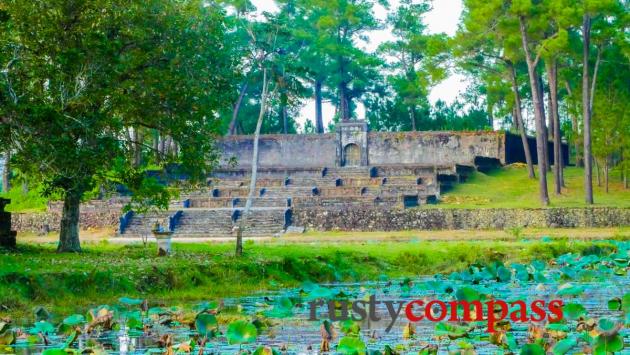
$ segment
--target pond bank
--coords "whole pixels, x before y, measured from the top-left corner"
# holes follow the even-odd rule
[[[322,282],[377,280],[382,274],[391,277],[409,277],[461,270],[472,263],[500,260],[505,263],[530,261],[534,259],[547,260],[568,252],[580,252],[613,248],[609,242],[578,241],[565,238],[543,238],[543,240],[493,241],[439,241],[429,242],[413,239],[403,242],[366,241],[362,243],[335,243],[315,242],[310,245],[285,243],[246,243],[244,258],[234,259],[232,244],[175,244],[173,257],[156,258],[154,244],[146,246],[136,245],[86,244],[82,254],[55,254],[53,245],[21,245],[17,252],[0,252],[0,315],[29,316],[35,306],[41,305],[54,312],[65,313],[84,311],[87,307],[109,302],[123,296],[161,300],[169,304],[251,294],[264,291],[298,286],[305,281]]]

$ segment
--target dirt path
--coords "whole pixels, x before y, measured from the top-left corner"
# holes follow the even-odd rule
[[[533,229],[511,230],[459,230],[437,231],[349,232],[336,231],[324,232],[309,231],[303,234],[288,234],[278,237],[264,237],[252,238],[255,242],[268,243],[311,243],[315,242],[328,243],[354,243],[388,241],[398,241],[402,242],[415,240],[430,241],[451,241],[455,242],[466,240],[499,240],[504,241],[542,238],[546,236],[554,238],[564,237],[574,240],[589,240],[617,238],[630,239],[630,227],[620,227],[618,228],[589,228],[567,229]],[[100,229],[81,231],[81,239],[83,243],[96,243],[105,242],[119,244],[127,244],[142,243],[142,239],[117,237],[113,229]],[[38,236],[34,234],[19,233],[17,242],[38,244],[43,243],[55,243],[58,237],[57,233],[51,233],[46,236]],[[173,242],[192,243],[219,243],[232,242],[233,238],[174,238]]]

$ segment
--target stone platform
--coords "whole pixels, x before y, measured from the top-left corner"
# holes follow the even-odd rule
[[[245,220],[243,236],[248,237],[272,236],[282,233],[287,227],[294,225],[293,214],[297,211],[313,209],[361,209],[368,208],[401,210],[438,202],[441,191],[463,181],[474,171],[474,167],[458,165],[448,166],[434,166],[402,164],[397,165],[308,168],[304,169],[261,168],[258,173],[255,195],[249,217]],[[172,201],[169,211],[139,215],[128,214],[121,219],[120,236],[127,238],[149,236],[152,226],[157,222],[172,229],[174,238],[212,237],[217,238],[232,237],[232,227],[241,221],[249,190],[249,169],[219,168],[208,179],[207,189],[181,195],[179,201]]]

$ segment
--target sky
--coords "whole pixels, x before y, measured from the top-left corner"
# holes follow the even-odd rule
[[[445,33],[451,36],[455,34],[462,10],[462,0],[433,0],[433,8],[424,18],[430,33]],[[434,103],[438,100],[442,100],[448,103],[452,103],[461,91],[465,90],[467,83],[465,77],[455,73],[434,88],[433,88],[429,96],[429,102]],[[369,35],[370,41],[365,47],[368,51],[372,51],[382,43],[391,39],[391,33],[386,29],[378,31],[374,31]],[[308,100],[300,112],[300,116],[296,120],[302,128],[307,119],[314,120],[315,105],[313,100]],[[252,2],[260,12],[266,11],[273,12],[279,10],[273,0],[252,0]],[[323,109],[324,126],[326,127],[334,115],[334,106],[325,103]],[[381,20],[385,20],[387,13],[386,9],[377,4],[374,9],[375,16]],[[360,119],[365,117],[365,110],[362,105],[358,105],[357,111],[357,115]],[[396,9],[398,4],[398,0],[390,0],[390,10]]]

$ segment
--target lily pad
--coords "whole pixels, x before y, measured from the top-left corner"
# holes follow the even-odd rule
[[[218,322],[215,316],[211,314],[206,313],[202,313],[197,316],[195,322],[195,326],[197,331],[200,336],[205,337],[212,338],[218,331]]]
[[[596,337],[595,341],[594,354],[599,355],[603,355],[611,353],[618,352],[622,351],[624,347],[623,339],[620,335],[616,334],[617,335],[610,336],[600,335]]]
[[[123,297],[119,299],[119,301],[120,303],[128,306],[132,306],[139,305],[143,303],[143,300],[141,299],[136,299],[127,297]]]
[[[83,315],[79,314],[75,314],[68,317],[67,317],[63,320],[63,324],[71,327],[81,325],[79,324],[85,323],[85,318]]]
[[[228,340],[229,344],[245,344],[255,342],[258,335],[256,327],[252,323],[242,320],[238,320],[229,324],[227,330],[226,336]]]
[[[544,351],[543,347],[537,344],[525,344],[521,350],[520,355],[545,355],[545,351]]]
[[[568,303],[570,304],[565,304],[563,307],[563,312],[565,317],[571,320],[575,320],[587,314],[585,307],[583,305],[576,303]]]
[[[337,350],[338,353],[346,355],[361,355],[366,354],[367,349],[366,345],[359,337],[355,336],[346,336],[340,340]]]

